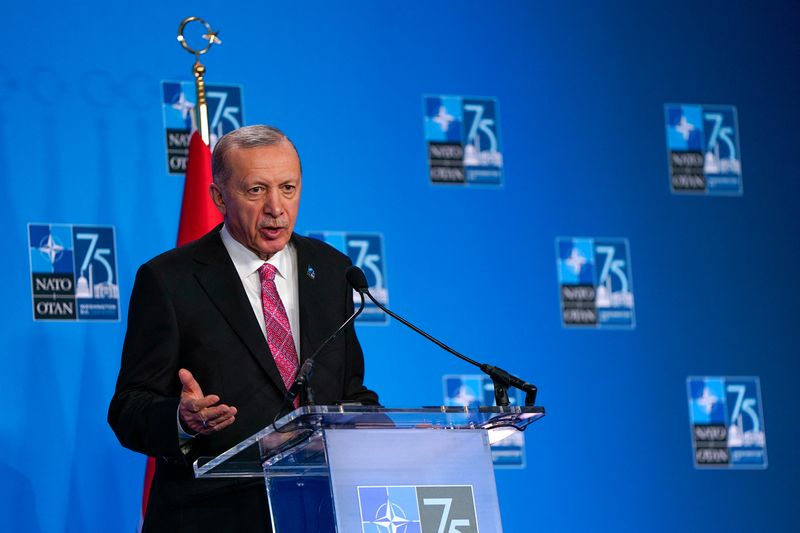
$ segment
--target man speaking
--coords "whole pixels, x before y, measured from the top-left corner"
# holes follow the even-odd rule
[[[293,234],[302,188],[301,163],[293,143],[276,127],[249,125],[228,134],[220,140],[213,151],[211,195],[225,222],[195,242],[157,256],[140,267],[132,292],[120,372],[107,419],[122,444],[129,449],[156,457],[156,469],[142,531],[146,532],[248,532],[271,531],[263,480],[195,480],[191,464],[199,456],[216,456],[271,423],[302,362],[353,313],[352,291],[344,278],[350,259],[324,243]],[[312,382],[317,404],[347,401],[377,404],[377,395],[363,386],[364,364],[361,348],[352,327],[317,356]]]

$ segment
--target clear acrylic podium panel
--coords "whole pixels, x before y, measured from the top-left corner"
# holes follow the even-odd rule
[[[433,407],[410,409],[337,405],[327,406],[300,407],[217,457],[202,457],[194,462],[195,477],[200,478],[263,477],[265,468],[275,463],[283,453],[291,448],[299,463],[309,468],[313,465],[324,466],[324,456],[319,456],[320,438],[310,438],[322,428],[345,429],[469,429],[487,429],[490,445],[499,442],[517,431],[523,431],[529,425],[545,415],[544,407],[497,406],[472,408],[460,407]],[[303,454],[308,461],[300,460]]]
[[[406,531],[437,531],[443,520],[464,533],[502,531],[490,448],[490,444],[526,427],[545,414],[540,407],[517,407],[394,409],[367,407],[314,406],[300,408],[214,459],[196,461],[195,466],[196,477],[265,477],[274,531],[321,532],[386,531],[393,524]]]

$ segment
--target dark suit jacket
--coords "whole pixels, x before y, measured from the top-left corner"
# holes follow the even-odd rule
[[[109,423],[124,447],[155,457],[157,466],[145,521],[144,531],[269,531],[264,481],[194,480],[191,464],[198,457],[214,457],[271,423],[281,405],[286,390],[233,264],[223,244],[217,228],[199,240],[156,257],[140,267],[131,296],[127,329],[116,391],[109,409]],[[309,355],[353,313],[352,291],[344,280],[349,259],[325,243],[296,235],[291,237],[297,251],[301,360]],[[317,356],[312,382],[318,405],[345,400],[377,405],[377,395],[363,386],[364,365],[362,352],[354,330],[350,329]],[[181,386],[176,374],[181,367],[190,370],[206,395],[217,394],[223,403],[238,409],[235,424],[211,436],[196,436],[187,455],[178,448],[177,415]]]

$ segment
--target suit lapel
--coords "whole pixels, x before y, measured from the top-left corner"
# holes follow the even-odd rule
[[[219,310],[231,328],[242,341],[279,390],[285,391],[284,384],[245,292],[237,273],[217,230],[202,238],[198,245],[194,259],[201,265],[195,273],[196,278],[214,304]]]
[[[313,251],[304,238],[294,234],[292,239],[297,255],[298,299],[299,299],[300,331],[301,336],[300,343],[300,356],[301,362],[311,355],[316,348],[313,343],[317,337],[317,333],[314,329],[314,321],[309,317],[320,316],[317,307],[321,304],[316,296],[316,269]]]

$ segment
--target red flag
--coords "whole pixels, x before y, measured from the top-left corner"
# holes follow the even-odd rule
[[[209,187],[212,182],[211,163],[211,153],[208,146],[203,141],[199,133],[195,131],[191,138],[187,163],[177,242],[179,246],[195,240],[199,238],[223,221],[223,217],[214,204],[209,193]]]
[[[137,531],[141,532],[147,507],[155,469],[155,459],[152,457],[148,457],[146,463],[145,475],[142,499],[142,504],[139,525]]]
[[[209,191],[209,187],[212,182],[211,161],[211,151],[196,130],[192,135],[189,148],[177,241],[178,246],[194,241],[205,234],[221,222],[223,218],[211,199]],[[151,487],[155,469],[155,458],[148,457],[146,467],[142,501],[140,528],[145,516]]]

